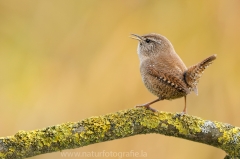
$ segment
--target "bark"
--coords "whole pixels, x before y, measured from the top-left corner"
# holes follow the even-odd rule
[[[100,116],[96,116],[88,118],[78,122],[70,122],[52,126],[41,129],[30,131],[19,131],[14,136],[0,137],[0,158],[8,159],[19,158],[25,158],[42,154],[59,151],[66,149],[70,149],[77,148],[93,144],[122,138],[140,134],[145,134],[154,133],[177,137],[214,146],[223,150],[226,152],[226,158],[239,158],[240,154],[240,128],[228,124],[215,121],[204,120],[198,117],[187,115],[182,115],[165,112],[153,112],[149,110],[145,110],[144,108],[134,108]]]

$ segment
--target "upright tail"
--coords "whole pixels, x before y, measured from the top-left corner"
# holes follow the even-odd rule
[[[203,73],[206,68],[216,59],[216,54],[213,55],[205,59],[201,62],[188,68],[188,69],[185,73],[185,80],[188,85],[188,86],[190,90],[196,92],[194,93],[198,94],[197,85],[199,81],[199,79]]]

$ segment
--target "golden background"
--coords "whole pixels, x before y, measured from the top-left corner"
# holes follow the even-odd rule
[[[117,1],[107,0],[73,0],[69,1],[59,0],[8,0],[0,2],[0,108],[1,112],[0,129],[0,136],[14,135],[18,130],[31,130],[71,121],[78,121],[85,118],[104,114],[134,107],[136,105],[151,101],[157,97],[147,91],[140,78],[138,57],[136,52],[137,42],[129,38],[130,33],[143,34],[154,32],[164,35],[172,42],[176,51],[188,67],[213,54],[217,54],[217,60],[205,72],[199,83],[199,97],[192,94],[188,96],[188,113],[209,120],[214,120],[229,123],[236,126],[240,126],[240,89],[240,61],[240,0],[222,0],[204,1],[130,0]],[[139,152],[143,151],[147,153],[148,158],[177,159],[175,158],[216,159],[222,158],[226,155],[222,150],[206,145],[176,138],[152,134],[131,137],[113,141],[96,144],[72,150],[66,150],[62,152],[99,152],[103,151],[124,152]],[[152,106],[160,111],[178,112],[182,111],[184,104],[183,98],[171,101],[162,101]],[[36,159],[43,159],[47,158],[56,159],[63,158],[59,152],[32,157]]]

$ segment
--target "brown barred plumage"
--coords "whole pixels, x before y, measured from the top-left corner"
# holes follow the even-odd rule
[[[174,49],[170,41],[162,35],[153,33],[141,36],[134,34],[132,38],[139,40],[138,51],[140,62],[140,70],[143,82],[149,91],[159,98],[149,103],[137,106],[139,107],[143,106],[154,111],[155,111],[150,105],[158,101],[166,99],[169,100],[178,98],[185,97],[185,105],[183,113],[186,113],[186,95],[193,91],[197,94],[197,86],[199,79],[205,68],[209,66],[212,62],[212,61],[216,59],[216,55],[212,55],[201,62],[188,68],[185,65],[181,59],[177,54]]]
[[[216,58],[216,55],[213,55],[205,59],[201,62],[188,68],[184,75],[185,80],[190,90],[190,91],[194,91],[197,95],[198,94],[197,87],[197,85],[201,76],[206,68],[211,64],[212,64],[213,60],[217,59]]]

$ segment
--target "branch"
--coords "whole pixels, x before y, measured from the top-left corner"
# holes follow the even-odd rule
[[[134,108],[101,116],[96,116],[85,119],[79,122],[70,122],[59,125],[52,126],[42,129],[30,131],[19,131],[14,136],[0,137],[0,158],[9,159],[16,158],[24,158],[41,154],[76,148],[96,143],[118,139],[139,134],[144,134],[155,133],[177,137],[214,146],[223,150],[227,153],[229,158],[234,157],[240,157],[240,128],[232,126],[232,125],[219,122],[215,122],[188,115],[181,116],[177,114],[162,112],[154,112],[140,108],[138,109]]]

